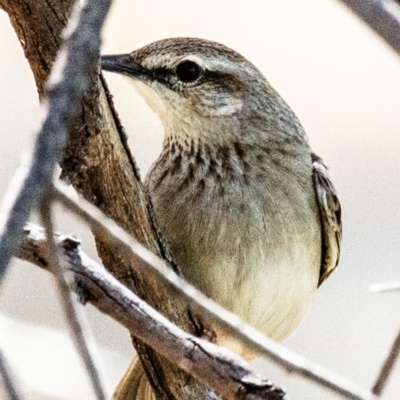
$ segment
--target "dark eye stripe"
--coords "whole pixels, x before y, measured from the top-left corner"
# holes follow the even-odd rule
[[[170,78],[172,74],[173,73],[171,69],[164,67],[161,67],[153,69],[153,73],[155,78],[160,80],[164,82],[170,82]]]

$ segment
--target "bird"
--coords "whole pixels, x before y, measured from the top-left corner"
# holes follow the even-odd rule
[[[101,56],[101,66],[103,70],[124,75],[160,119],[164,128],[164,141],[161,153],[148,172],[144,184],[152,203],[156,223],[170,248],[173,259],[186,279],[208,296],[274,340],[281,341],[288,337],[300,323],[316,290],[338,266],[342,234],[341,208],[337,193],[324,161],[312,151],[305,131],[296,115],[258,69],[242,55],[222,44],[198,38],[170,38],[154,42],[127,54]],[[220,339],[217,332],[217,342],[231,344],[222,332]],[[246,348],[236,348],[237,352],[246,355]]]

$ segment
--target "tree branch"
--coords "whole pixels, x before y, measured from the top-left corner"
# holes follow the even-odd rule
[[[346,5],[366,23],[380,36],[400,55],[400,2],[395,0],[339,0]]]
[[[372,390],[375,395],[380,396],[383,392],[388,382],[390,376],[394,369],[395,364],[400,354],[400,331],[396,336],[396,337],[383,364],[380,371]]]
[[[96,399],[101,400],[105,400],[109,398],[105,385],[105,376],[100,357],[98,355],[97,351],[91,343],[94,343],[92,335],[87,321],[85,315],[81,313],[81,309],[77,308],[71,294],[68,283],[61,265],[57,244],[54,238],[53,231],[52,209],[53,207],[51,197],[47,192],[41,201],[39,208],[40,214],[46,233],[50,269],[54,276],[59,296],[67,323],[70,335],[76,347],[79,356],[83,362],[91,382]]]
[[[388,382],[389,378],[393,371],[396,363],[400,355],[400,331],[396,336],[394,340],[386,358],[381,368],[375,383],[372,389],[373,393],[379,396],[381,395]],[[400,290],[400,282],[394,281],[390,282],[377,283],[371,286],[371,291],[376,293],[399,292]]]
[[[103,312],[122,324],[131,332],[181,368],[217,391],[227,399],[246,400],[278,400],[289,399],[283,390],[272,385],[272,383],[256,374],[245,361],[229,351],[211,343],[186,333],[140,299],[105,270],[83,253],[76,238],[56,234],[54,242],[60,255],[60,264],[65,272],[73,273],[74,288],[83,303],[89,302]],[[44,230],[30,223],[25,229],[25,239],[20,250],[19,257],[52,272],[51,267],[51,255]]]
[[[50,184],[56,164],[60,161],[72,120],[77,114],[90,72],[97,67],[100,43],[100,31],[108,11],[111,0],[77,2],[75,11],[65,32],[66,42],[58,56],[48,83],[48,97],[46,102],[42,105],[41,110],[43,116],[27,174],[14,198],[9,198],[6,206],[8,211],[6,220],[0,226],[0,279],[4,274],[13,254],[15,254],[21,241],[21,234],[23,226],[27,220],[32,209],[37,203],[43,191]],[[9,193],[14,194],[14,188],[10,188]]]

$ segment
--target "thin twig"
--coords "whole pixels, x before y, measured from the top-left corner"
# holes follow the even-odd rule
[[[171,295],[179,294],[184,297],[190,307],[208,320],[211,320],[251,349],[265,356],[288,371],[307,378],[312,381],[339,394],[344,398],[359,400],[370,400],[376,398],[372,393],[359,387],[348,380],[314,363],[278,344],[259,332],[232,313],[226,310],[217,303],[207,297],[167,267],[162,260],[152,253],[91,204],[82,199],[74,199],[59,182],[54,182],[54,193],[55,199],[68,209],[78,215],[94,229],[104,235],[105,239],[118,246],[119,250],[132,257],[137,256],[146,263],[146,273],[149,279],[160,280],[171,290]],[[134,268],[144,268],[142,263],[132,263]]]
[[[16,383],[11,370],[2,351],[0,349],[0,377],[3,383],[4,388],[9,400],[23,400],[23,397]]]
[[[3,210],[7,216],[6,220],[0,222],[0,280],[4,275],[11,258],[16,252],[22,239],[22,229],[27,220],[32,209],[37,203],[41,195],[51,181],[56,163],[60,160],[67,137],[69,127],[80,107],[80,101],[83,95],[89,75],[96,67],[98,61],[100,44],[100,31],[112,0],[87,0],[75,2],[74,10],[65,32],[66,41],[58,55],[48,82],[48,98],[41,108],[43,116],[42,121],[31,157],[30,168],[23,167],[22,173],[26,178],[20,181],[20,171],[8,190]]]
[[[400,3],[395,0],[339,0],[345,4],[365,22],[378,34],[400,55]]]
[[[375,395],[379,396],[382,394],[385,387],[394,368],[396,362],[399,357],[400,353],[400,331],[396,337],[392,345],[388,355],[383,364],[377,379],[373,387],[372,391]]]
[[[247,363],[236,355],[224,349],[189,334],[180,329],[151,307],[118,281],[112,275],[83,253],[76,238],[58,234],[50,240],[55,245],[59,255],[59,259],[63,270],[74,274],[73,278],[75,282],[74,288],[80,295],[82,302],[88,301],[100,310],[125,326],[132,334],[141,339],[157,351],[206,384],[224,395],[225,399],[272,400],[289,400],[287,395],[280,388],[276,387],[268,380],[255,373]],[[20,249],[19,257],[49,270],[50,258],[47,248],[47,238],[42,228],[29,224],[25,229],[25,239]]]
[[[105,388],[105,374],[100,372],[101,360],[93,344],[94,340],[88,324],[84,315],[76,305],[71,296],[71,292],[62,268],[59,261],[58,250],[53,233],[54,231],[52,217],[52,201],[51,196],[45,195],[41,201],[39,207],[40,214],[46,233],[50,268],[54,275],[59,296],[70,333],[76,347],[78,354],[82,360],[86,368],[87,373],[93,388],[95,395],[98,400],[105,400],[109,397]]]
[[[380,370],[379,374],[373,387],[372,391],[375,395],[379,396],[382,394],[385,387],[394,368],[396,362],[400,355],[400,331],[396,337],[392,345],[388,355],[385,360]],[[387,282],[379,283],[372,285],[370,289],[375,293],[398,292],[400,291],[400,282],[392,281],[394,282]]]
[[[389,282],[377,283],[371,286],[370,289],[372,292],[377,293],[395,292],[399,292],[400,290],[400,282],[392,281],[394,282]]]

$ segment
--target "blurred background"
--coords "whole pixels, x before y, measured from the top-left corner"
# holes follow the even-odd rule
[[[367,388],[371,387],[400,325],[400,294],[372,294],[369,289],[370,285],[380,281],[400,280],[400,59],[366,26],[336,0],[253,0],[147,1],[120,0],[115,2],[103,34],[103,54],[126,53],[155,40],[176,36],[195,36],[221,42],[240,52],[257,66],[299,116],[309,136],[313,148],[328,164],[339,192],[343,210],[344,236],[340,268],[319,290],[303,323],[286,343],[289,348]],[[5,281],[0,288],[0,347],[8,357],[29,399],[93,399],[83,368],[65,332],[65,325],[51,277],[34,266],[15,259]],[[38,100],[31,71],[5,13],[0,10],[0,195],[4,194],[14,172],[33,139],[32,132],[37,116]],[[161,124],[122,76],[106,74],[107,80],[143,176],[160,151],[163,136]],[[129,337],[123,328],[88,306],[86,310],[102,358],[110,389],[114,388],[133,355]],[[339,397],[262,360],[253,363],[261,373],[286,389],[297,400],[335,399]],[[83,239],[83,249],[96,259],[96,252],[90,233],[82,224],[58,210],[57,228],[64,233],[73,233]],[[388,398],[397,398],[400,391],[400,370],[398,366],[386,391]]]

